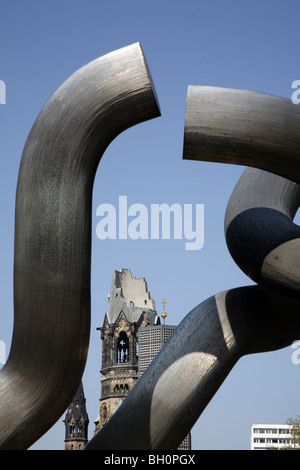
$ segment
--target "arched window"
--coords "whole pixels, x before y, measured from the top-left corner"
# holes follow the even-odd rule
[[[124,363],[128,362],[129,358],[129,340],[126,333],[123,331],[121,331],[117,342],[117,363]]]

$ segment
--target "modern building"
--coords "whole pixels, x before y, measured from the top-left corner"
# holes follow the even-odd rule
[[[292,438],[291,432],[292,426],[287,424],[255,424],[251,426],[251,450],[262,450],[281,449],[285,447],[293,447]]]
[[[165,325],[159,325],[153,326],[143,327],[139,329],[139,377],[141,377],[152,361],[159,352],[162,347],[167,341],[171,336],[175,330],[176,326],[163,324]],[[191,435],[189,432],[188,434],[178,448],[178,450],[191,450]],[[164,311],[162,315],[165,320],[167,315]],[[162,302],[165,303],[165,300]]]
[[[162,347],[174,332],[176,327],[171,325],[156,325],[154,326],[141,327],[139,330],[139,377],[141,377],[152,361],[158,353]]]

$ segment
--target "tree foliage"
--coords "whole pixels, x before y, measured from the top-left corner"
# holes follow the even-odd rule
[[[298,415],[295,419],[291,418],[289,418],[286,423],[292,426],[291,431],[292,448],[295,449],[300,450],[300,415]]]

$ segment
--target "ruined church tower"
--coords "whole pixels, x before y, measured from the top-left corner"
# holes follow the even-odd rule
[[[101,386],[100,409],[99,414],[95,423],[95,434],[99,431],[105,424],[135,385],[138,379],[139,341],[139,327],[159,325],[160,321],[155,308],[155,302],[150,296],[145,279],[140,279],[133,277],[129,269],[122,269],[122,272],[114,271],[110,293],[108,299],[109,303],[108,310],[104,318],[103,326],[99,329],[101,333],[102,348]]]
[[[89,420],[86,408],[86,400],[84,394],[83,386],[81,382],[75,395],[72,401],[67,410],[64,422],[65,424],[65,450],[83,450],[85,446],[88,441],[88,430]]]

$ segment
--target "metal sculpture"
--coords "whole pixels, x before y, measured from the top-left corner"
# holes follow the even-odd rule
[[[121,406],[105,426],[87,445],[87,449],[121,450],[126,449],[176,449],[198,418],[239,358],[246,354],[275,350],[291,344],[300,334],[299,292],[300,288],[299,259],[300,230],[292,221],[300,201],[299,177],[300,123],[300,114],[289,100],[253,92],[206,87],[189,87],[187,100],[184,151],[184,158],[249,165],[264,169],[247,168],[238,183],[228,204],[225,220],[225,231],[228,248],[237,263],[258,285],[242,287],[217,294],[200,304],[185,317]]]
[[[94,177],[100,159],[107,146],[118,134],[131,126],[160,115],[159,109],[147,64],[139,44],[134,44],[99,58],[77,71],[59,87],[46,104],[36,120],[26,142],[21,161],[16,198],[14,270],[14,326],[11,350],[6,364],[0,372],[0,449],[26,449],[48,430],[60,417],[71,401],[79,385],[86,361],[90,328],[90,255],[91,233],[91,200]]]
[[[300,336],[298,255],[299,229],[292,221],[300,199],[299,187],[300,175],[298,167],[300,114],[289,100],[251,92],[203,87],[190,87],[187,101],[184,158],[243,164],[264,169],[246,169],[229,202],[225,219],[226,240],[230,251],[239,266],[259,285],[238,288],[217,294],[199,305],[188,314],[120,407],[105,426],[87,445],[87,449],[121,450],[126,449],[176,449],[241,355],[282,348]],[[126,128],[160,114],[147,66],[140,46],[136,44],[97,59],[73,74],[52,96],[39,115],[27,139],[21,162],[16,201],[14,284],[15,317],[12,344],[8,361],[0,373],[0,449],[26,449],[49,429],[65,410],[78,388],[86,360],[89,338],[90,308],[90,253],[91,199],[94,176],[101,156],[112,139]]]

